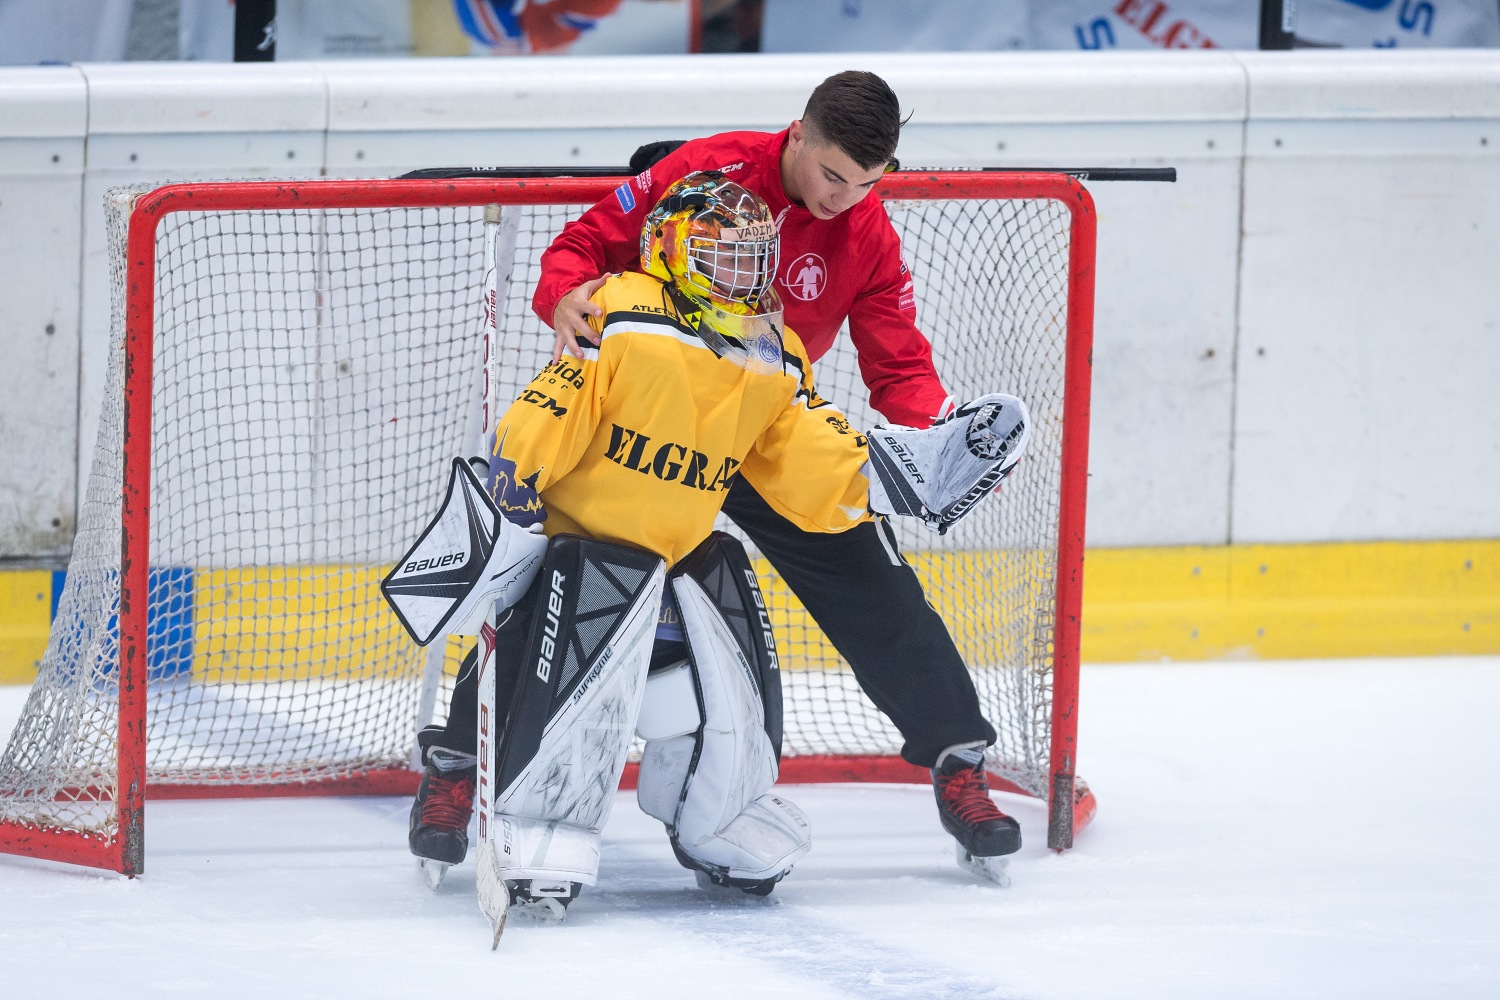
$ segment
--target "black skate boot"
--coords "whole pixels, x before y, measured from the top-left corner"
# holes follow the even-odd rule
[[[476,771],[471,756],[435,749],[431,753],[410,813],[409,844],[411,852],[418,857],[446,865],[458,864],[464,860],[468,847],[468,824],[473,811]]]
[[[1021,834],[1017,821],[1001,812],[990,799],[988,782],[983,765],[984,743],[975,742],[951,746],[941,754],[932,772],[935,795],[942,825],[959,843],[961,850],[960,863],[1012,854],[1021,848]]]

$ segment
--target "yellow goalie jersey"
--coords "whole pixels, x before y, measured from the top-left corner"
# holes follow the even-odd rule
[[[604,316],[591,319],[598,346],[581,341],[586,356],[580,360],[567,355],[542,370],[503,415],[497,427],[491,489],[506,518],[525,525],[543,518],[546,534],[571,533],[646,548],[674,565],[708,535],[734,476],[743,476],[775,510],[806,531],[840,532],[869,519],[866,439],[850,427],[840,410],[816,396],[804,347],[792,331],[785,329],[782,374],[756,374],[717,355],[680,320],[659,280],[636,272],[611,276],[593,297]]]

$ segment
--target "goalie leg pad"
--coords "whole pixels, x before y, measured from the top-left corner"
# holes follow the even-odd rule
[[[554,877],[591,885],[597,868],[597,840],[612,805],[640,707],[664,582],[663,560],[642,550],[568,536],[554,538],[537,580],[537,602],[496,759],[494,821],[484,833],[494,843],[502,879]]]
[[[1017,464],[1029,439],[1030,419],[1025,403],[1013,396],[990,393],[961,406],[929,428],[877,427],[868,432],[870,508],[880,514],[914,516],[942,534],[974,508]]]
[[[574,882],[590,885],[595,883],[599,861],[600,832],[555,821],[515,817],[497,814],[489,831],[491,838],[485,845],[494,852],[494,872],[501,880],[540,879]]]
[[[756,578],[742,547],[730,536],[717,532],[672,570],[671,587],[686,633],[689,660],[653,676],[648,685],[649,708],[641,716],[647,747],[641,763],[638,800],[645,811],[666,823],[680,861],[722,883],[747,888],[774,883],[810,848],[810,831],[805,816],[785,798],[768,793],[777,778],[781,729],[780,689],[774,641]]]
[[[638,773],[637,798],[641,810],[670,827],[675,824],[685,782],[693,767],[702,720],[696,675],[690,661],[683,660],[665,669],[653,671],[648,676],[642,708],[637,723],[637,735],[646,741]]]

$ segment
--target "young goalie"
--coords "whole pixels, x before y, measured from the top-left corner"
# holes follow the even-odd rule
[[[742,475],[785,517],[807,531],[842,532],[879,514],[917,515],[940,532],[961,517],[1013,467],[1026,443],[1027,410],[1014,396],[984,396],[933,429],[880,429],[866,439],[814,391],[803,345],[784,325],[772,280],[777,264],[777,227],[765,202],[717,172],[706,170],[677,181],[647,217],[641,237],[642,273],[613,274],[593,297],[601,309],[581,360],[566,356],[541,371],[500,419],[484,486],[467,463],[457,462],[443,511],[382,585],[389,601],[420,643],[449,632],[482,636],[462,666],[446,722],[419,734],[426,770],[411,813],[410,847],[421,858],[446,866],[464,860],[476,783],[482,808],[478,883],[500,900],[487,910],[499,927],[507,905],[559,920],[581,886],[595,882],[599,841],[634,732],[646,740],[637,796],[642,809],[665,824],[678,860],[703,881],[766,895],[809,847],[809,824],[796,806],[770,790],[778,775],[781,710],[775,646],[754,573],[738,542],[711,529],[730,482]],[[487,707],[492,668],[495,712]]]

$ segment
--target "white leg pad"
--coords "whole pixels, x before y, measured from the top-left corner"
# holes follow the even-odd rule
[[[595,884],[598,870],[600,834],[597,830],[585,829],[554,821],[496,815],[492,831],[496,874],[503,880],[539,878],[578,882],[587,885]]]
[[[679,847],[692,858],[723,870],[731,877],[757,880],[775,877],[785,872],[810,850],[810,824],[804,813],[794,804],[778,794],[766,793],[753,800],[722,828],[690,842],[679,836]]]
[[[641,704],[664,581],[662,560],[651,554],[576,538],[556,539],[536,585],[542,588],[496,763],[493,814],[481,837],[493,843],[496,875],[503,880],[534,878],[593,884],[597,873],[599,835],[611,811]]]
[[[777,750],[767,732],[763,690],[766,661],[774,675],[774,651],[767,651],[768,661],[757,660],[767,643],[760,628],[740,629],[740,640],[719,605],[734,600],[717,568],[673,573],[670,582],[691,652],[691,661],[651,676],[637,732],[648,740],[640,768],[638,800],[644,811],[666,823],[678,850],[695,864],[733,879],[755,881],[779,878],[810,848],[810,827],[804,814],[784,797],[769,793],[778,776]],[[748,570],[727,559],[721,566],[733,577]],[[712,597],[699,577],[718,595]]]
[[[697,748],[696,735],[689,734],[684,736],[647,741],[640,764],[637,789],[638,804],[644,812],[670,827],[675,824],[685,785],[692,766],[692,760]]]
[[[702,727],[702,717],[698,703],[697,686],[691,664],[684,661],[670,668],[654,672],[647,679],[643,703],[637,722],[637,735],[646,741],[640,766],[637,790],[638,803],[643,811],[669,826],[675,825],[685,783],[692,768],[692,761],[697,749],[697,733]]]

